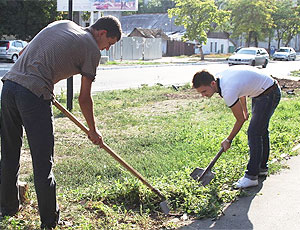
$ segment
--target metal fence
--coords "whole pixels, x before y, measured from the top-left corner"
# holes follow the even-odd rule
[[[102,51],[102,56],[108,56],[110,61],[117,60],[146,60],[157,59],[162,58],[162,39],[160,38],[153,38],[133,37],[123,37],[122,39],[113,46],[111,47],[109,51]]]

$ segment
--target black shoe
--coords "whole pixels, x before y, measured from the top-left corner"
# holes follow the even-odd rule
[[[1,212],[1,217],[10,216],[14,216],[22,209],[22,205],[19,205],[19,208],[16,210],[13,211],[9,210],[11,211],[6,210]]]
[[[56,225],[47,226],[47,225],[42,224],[41,227],[42,230],[51,230],[56,228]]]

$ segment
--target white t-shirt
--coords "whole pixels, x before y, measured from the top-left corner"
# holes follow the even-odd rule
[[[240,98],[244,96],[251,97],[255,97],[259,95],[274,84],[274,79],[267,75],[259,72],[257,68],[249,66],[232,66],[226,70],[215,75],[219,79],[219,86],[221,90],[220,94],[224,99],[227,106],[232,107]]]

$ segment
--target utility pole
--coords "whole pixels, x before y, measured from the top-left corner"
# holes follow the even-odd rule
[[[71,77],[67,79],[67,108],[70,112],[72,110],[73,106],[73,76],[71,76]],[[69,20],[73,21],[73,0],[67,0],[69,1],[69,5],[68,18]]]

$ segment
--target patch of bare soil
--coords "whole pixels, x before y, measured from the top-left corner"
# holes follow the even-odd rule
[[[191,88],[192,89],[188,89],[181,92],[183,93],[177,94],[179,93],[174,93],[172,94],[173,93],[165,94],[165,95],[168,99],[172,99],[176,100],[181,99],[200,99],[202,97],[196,90]]]
[[[293,80],[287,79],[283,79],[275,78],[278,82],[282,90],[283,91],[289,94],[291,94],[296,93],[294,92],[300,89],[300,81]]]
[[[298,90],[299,92],[300,88],[300,81],[287,79],[281,79],[273,77],[273,78],[277,80],[280,86],[282,91],[287,93],[289,94],[293,94]],[[179,94],[177,93],[173,93],[165,94],[165,96],[169,99],[173,100],[184,99],[200,99],[202,96],[194,89],[188,89],[183,91]]]

